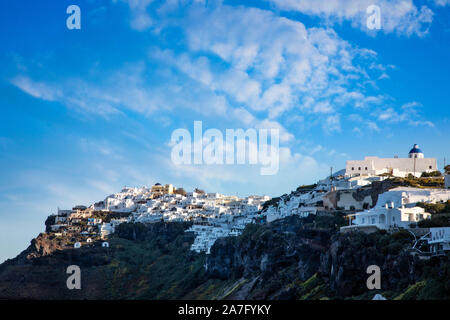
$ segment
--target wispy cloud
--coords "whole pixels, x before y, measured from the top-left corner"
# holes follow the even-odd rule
[[[291,11],[297,11],[307,15],[313,15],[321,18],[328,24],[336,24],[345,21],[350,21],[353,26],[367,32],[373,32],[367,28],[366,20],[368,16],[366,11],[369,6],[374,4],[380,7],[381,13],[381,32],[408,36],[415,35],[422,36],[428,33],[429,28],[433,20],[433,11],[426,6],[417,7],[413,0],[379,0],[374,2],[373,0],[324,0],[320,1],[312,0],[266,0],[271,2],[281,9]],[[433,0],[439,4],[445,4],[449,0]]]
[[[130,8],[131,14],[131,20],[130,24],[132,28],[141,31],[147,29],[153,25],[153,21],[150,15],[147,10],[150,5],[152,4],[153,0],[112,0],[112,3],[123,2],[127,3]]]
[[[28,76],[19,76],[11,80],[11,83],[26,93],[36,98],[51,101],[55,101],[77,111],[90,114],[96,114],[104,117],[108,117],[115,114],[119,114],[121,109],[127,109],[139,112],[145,114],[150,114],[156,110],[164,108],[164,103],[158,100],[158,95],[153,95],[147,84],[143,80],[143,74],[146,67],[142,64],[138,63],[133,65],[127,66],[120,70],[113,72],[110,77],[105,78],[101,80],[85,78],[76,78],[64,79],[61,81],[47,82],[35,80]]]
[[[440,6],[445,6],[450,5],[450,0],[428,0],[429,2],[433,2],[435,5]]]
[[[403,105],[399,108],[390,107],[376,110],[372,113],[379,121],[387,123],[405,123],[412,126],[423,126],[434,127],[434,124],[430,121],[421,118],[420,108],[423,106],[417,102],[410,102]]]
[[[62,97],[62,92],[58,89],[53,86],[46,83],[42,82],[35,81],[25,76],[18,76],[10,80],[10,82],[17,87],[28,94],[36,98],[45,100],[50,101],[54,101]]]
[[[382,104],[387,97],[383,95],[374,96],[366,94],[365,85],[373,87],[375,81],[371,79],[370,73],[377,73],[376,77],[380,77],[382,71],[388,68],[376,62],[377,55],[374,51],[355,47],[338,36],[331,28],[307,28],[300,22],[280,17],[269,11],[254,8],[219,6],[213,9],[197,8],[188,11],[187,18],[176,23],[181,23],[187,35],[186,41],[189,49],[188,53],[176,54],[173,50],[153,48],[150,52],[150,57],[180,71],[199,85],[215,94],[226,98],[228,106],[239,105],[239,109],[247,112],[246,123],[251,123],[249,115],[253,113],[266,114],[267,120],[274,121],[286,114],[318,118],[322,117],[322,122],[332,122],[330,127],[323,126],[327,133],[341,131],[339,119],[341,108],[365,108]],[[365,65],[377,65],[377,68],[369,68]]]

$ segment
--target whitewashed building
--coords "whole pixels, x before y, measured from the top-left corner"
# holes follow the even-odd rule
[[[271,200],[269,196],[258,196],[254,195],[243,198],[235,196],[227,196],[217,193],[189,192],[185,195],[174,193],[175,187],[168,185],[155,184],[152,188],[143,187],[139,188],[125,187],[119,192],[109,195],[102,201],[94,203],[87,209],[79,210],[75,213],[71,210],[64,212],[59,209],[58,213],[69,215],[67,230],[73,232],[78,232],[85,237],[100,235],[102,240],[107,240],[108,236],[115,232],[120,224],[125,223],[181,222],[188,221],[194,223],[195,227],[191,230],[196,234],[196,239],[191,249],[197,251],[204,251],[208,253],[212,245],[218,238],[229,235],[239,235],[247,224],[254,222],[265,201]],[[116,215],[122,218],[112,218],[107,222],[95,217],[94,210],[120,212]],[[58,231],[62,224],[52,228],[53,232]],[[77,225],[87,219],[87,226]]]
[[[423,208],[415,206],[419,202],[433,203],[450,200],[450,191],[441,189],[421,189],[405,187],[400,187],[391,190],[380,195],[374,208],[352,215],[356,218],[352,221],[352,225],[341,228],[341,231],[361,227],[375,227],[379,229],[402,228],[409,229],[411,224],[416,223],[431,216],[430,213],[425,212]]]
[[[444,251],[450,251],[450,227],[441,227],[439,228],[430,228],[430,236],[428,240],[428,244],[429,244],[433,253],[436,253]]]
[[[105,223],[105,222],[100,225],[99,226],[100,232],[102,239],[106,238],[108,236],[113,233],[114,233],[115,229],[115,225],[112,223]]]
[[[392,158],[365,157],[364,160],[349,160],[346,164],[346,176],[351,176],[360,175],[371,176],[385,174],[391,174],[398,177],[405,177],[411,174],[420,177],[425,172],[437,171],[437,160],[434,158],[425,158],[423,153],[416,143],[409,153],[408,158],[400,158],[396,157]]]
[[[355,226],[362,227],[373,226],[379,229],[402,228],[408,229],[412,223],[416,223],[422,220],[429,218],[431,214],[426,213],[424,209],[420,207],[406,208],[407,207],[396,208],[388,204],[384,207],[377,207],[365,211],[360,214],[356,214],[353,223]]]

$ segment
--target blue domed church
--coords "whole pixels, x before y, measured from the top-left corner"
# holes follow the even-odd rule
[[[349,160],[346,164],[346,176],[376,176],[386,174],[388,174],[399,177],[406,177],[410,174],[419,177],[425,172],[437,171],[437,160],[434,158],[425,158],[423,153],[418,144],[414,144],[408,154],[408,158],[400,158],[396,156],[392,158],[379,158],[375,156],[368,156],[363,159],[365,160]]]
[[[409,158],[424,158],[424,154],[423,153],[417,144],[414,144],[413,148],[410,150],[409,154]]]

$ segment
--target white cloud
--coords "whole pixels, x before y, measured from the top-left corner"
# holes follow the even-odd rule
[[[340,115],[343,108],[369,108],[382,105],[388,97],[384,95],[367,95],[366,86],[377,88],[373,79],[387,79],[389,66],[384,66],[377,62],[377,53],[369,49],[355,47],[342,39],[330,28],[307,28],[300,22],[278,16],[271,11],[245,7],[235,7],[218,4],[213,6],[189,5],[175,1],[169,6],[171,11],[182,7],[184,19],[161,17],[160,28],[181,27],[186,35],[185,40],[189,50],[181,53],[165,49],[151,48],[149,55],[150,60],[159,60],[159,68],[168,67],[170,71],[166,72],[172,78],[174,69],[192,79],[179,86],[179,79],[164,78],[167,94],[155,93],[151,99],[153,106],[165,104],[164,108],[173,109],[183,106],[204,114],[204,104],[209,103],[208,110],[231,117],[245,110],[247,115],[239,120],[249,126],[266,120],[279,123],[278,119],[288,112],[290,117],[314,117],[309,123],[318,125],[330,123],[332,127],[322,126],[327,133],[341,131]],[[334,14],[349,18],[356,15],[358,7],[353,6]],[[325,15],[332,15],[323,4],[316,3],[311,10],[325,10]],[[401,17],[415,10],[404,4]],[[129,3],[131,10],[138,10],[137,3]],[[286,141],[290,140],[291,134],[287,132]],[[159,12],[168,13],[168,7]],[[295,1],[289,1],[286,5],[293,5]],[[138,8],[148,7],[150,2]],[[134,100],[140,95],[134,94]],[[183,100],[176,97],[183,96]]]
[[[289,133],[279,122],[265,119],[265,120],[258,121],[256,124],[256,128],[261,129],[269,129],[267,130],[274,129],[278,129],[280,134],[280,142],[287,142],[293,140],[294,138],[293,134]]]
[[[296,119],[311,126],[321,126],[328,135],[342,130],[341,115],[349,109],[376,109],[378,121],[385,121],[399,115],[391,108],[379,108],[389,97],[385,95],[368,94],[366,86],[375,87],[375,82],[370,77],[386,78],[386,71],[394,67],[377,63],[377,53],[372,50],[356,47],[341,38],[330,28],[307,28],[300,22],[278,16],[270,11],[253,8],[219,5],[212,8],[197,6],[183,8],[188,11],[182,19],[174,18],[161,23],[162,27],[178,26],[184,30],[186,51],[182,52],[154,47],[149,50],[148,58],[157,64],[156,70],[146,70],[146,62],[125,66],[111,73],[110,80],[94,81],[87,79],[72,79],[56,84],[38,82],[26,77],[18,78],[12,83],[34,97],[63,103],[69,107],[106,116],[119,113],[125,109],[149,116],[172,110],[180,111],[185,109],[204,116],[219,116],[224,120],[255,128],[278,128],[281,133],[281,142],[285,143],[294,141],[294,135],[282,124]],[[147,15],[152,1],[128,0],[132,12]],[[351,19],[356,13],[355,8],[339,8],[336,15]],[[334,15],[321,3],[316,3],[314,14]],[[147,81],[150,72],[160,75],[160,83]],[[379,130],[378,124],[371,120],[368,126],[374,130]],[[402,113],[397,119],[416,121],[413,117],[406,118]],[[404,4],[404,13],[414,10]],[[294,5],[296,1],[289,1],[285,5]],[[322,14],[316,10],[326,10]],[[301,6],[309,2],[305,0]]]
[[[171,162],[167,162],[167,172],[174,176],[173,180],[182,179],[189,182],[190,186],[200,186],[208,190],[220,191],[220,189],[229,186],[234,186],[234,191],[238,185],[245,185],[244,192],[256,194],[268,194],[272,196],[278,196],[283,193],[296,189],[299,185],[311,183],[326,174],[330,170],[328,166],[320,163],[311,156],[294,153],[288,148],[283,147],[279,149],[279,170],[277,174],[273,176],[264,176],[260,175],[260,165],[175,165]]]
[[[145,67],[142,63],[137,64],[126,66],[119,70],[114,72],[110,72],[110,77],[98,81],[94,80],[77,78],[71,79],[65,79],[59,82],[39,82],[27,76],[22,76],[12,79],[11,83],[15,85],[28,94],[36,98],[51,101],[57,101],[68,107],[80,112],[88,114],[96,114],[107,118],[112,115],[121,113],[120,109],[126,109],[135,111],[148,116],[158,110],[166,109],[170,108],[166,102],[166,95],[172,95],[179,89],[173,86],[166,89],[162,94],[158,87],[151,86],[144,81]],[[216,101],[210,105],[216,105],[221,103]]]
[[[38,82],[31,79],[25,76],[17,76],[10,81],[11,83],[20,89],[33,97],[49,101],[54,101],[61,97],[61,91],[55,88],[51,85],[49,85],[43,82]]]
[[[417,121],[419,120],[413,121],[415,120],[410,120],[408,123],[409,125],[414,126],[427,126],[431,128],[434,128],[435,126],[433,122],[429,121]]]
[[[367,126],[370,130],[378,132],[380,131],[380,129],[376,123],[372,121],[368,121],[367,124]]]
[[[360,135],[361,133],[361,129],[358,127],[354,127],[352,131],[354,133]]]
[[[314,107],[313,109],[314,113],[329,113],[333,112],[333,108],[330,104],[329,101],[321,101],[323,102],[318,102]]]
[[[277,119],[289,112],[289,117],[311,118],[310,124],[321,125],[326,133],[342,131],[340,119],[344,108],[370,109],[379,108],[392,98],[386,95],[368,94],[369,89],[377,89],[376,80],[389,79],[388,71],[396,68],[391,65],[383,65],[377,62],[377,53],[370,49],[356,47],[341,38],[329,27],[306,28],[303,23],[279,16],[271,11],[248,7],[223,5],[220,1],[210,6],[180,1],[171,1],[155,11],[160,30],[172,27],[182,27],[188,50],[182,53],[152,47],[149,57],[164,62],[170,68],[174,68],[192,80],[181,87],[166,79],[167,91],[173,91],[165,101],[171,110],[181,105],[199,112],[201,108],[195,106],[194,97],[185,87],[196,91],[197,105],[210,103],[212,111],[232,118],[239,114],[246,115],[238,120],[247,125],[255,126],[258,122],[273,121],[283,127]],[[366,28],[366,8],[374,2],[367,0],[326,0],[322,1],[270,0],[281,9],[322,17],[329,25],[347,20],[357,27]],[[423,36],[432,20],[432,11],[425,6],[419,7],[412,0],[381,0],[375,3],[381,7],[383,32]],[[150,1],[139,4],[135,1],[128,1],[131,10],[149,12]],[[386,107],[378,117],[380,121],[394,113]],[[183,18],[179,19],[178,15],[167,17],[178,9],[183,10]],[[286,131],[285,141],[290,141],[292,134]],[[186,93],[182,102],[174,96]],[[161,97],[156,104],[160,104],[165,99]],[[196,89],[195,83],[201,84]]]
[[[153,23],[152,19],[147,10],[150,5],[154,0],[112,0],[113,3],[117,3],[118,1],[125,2],[129,5],[131,13],[131,21],[130,23],[132,28],[141,31],[147,29],[154,24]]]
[[[375,85],[368,73],[377,72],[377,79],[381,74],[380,68],[389,68],[378,64],[371,70],[365,70],[364,64],[375,65],[376,53],[370,50],[354,47],[342,39],[332,29],[314,28],[307,29],[302,23],[277,16],[272,12],[253,8],[221,6],[211,10],[197,7],[189,12],[188,17],[181,24],[186,31],[190,58],[185,54],[177,56],[169,51],[158,57],[173,65],[193,79],[199,82],[217,94],[223,94],[232,106],[236,101],[241,109],[252,110],[260,114],[265,113],[268,120],[274,120],[289,112],[291,116],[302,116],[309,114],[315,117],[325,114],[339,114],[339,109],[348,107],[365,108],[383,103],[385,96],[370,96],[365,93],[365,85]],[[340,124],[337,120],[338,115],[329,119],[325,117],[323,121],[335,121],[327,132],[340,131]],[[192,58],[199,54],[201,58]]]
[[[435,5],[440,6],[445,6],[450,5],[450,0],[427,0],[434,3]]]
[[[323,126],[324,130],[328,133],[336,132],[340,132],[341,131],[341,127],[340,116],[336,114],[334,115],[328,116],[323,124]]]
[[[350,21],[353,26],[367,32],[372,32],[367,27],[367,15],[366,11],[369,6],[374,4],[380,7],[381,13],[381,31],[387,33],[394,33],[408,36],[415,35],[422,36],[428,32],[428,29],[433,19],[433,13],[427,6],[417,7],[412,0],[379,0],[374,2],[373,0],[323,0],[319,1],[315,0],[268,0],[276,5],[279,9],[290,11],[297,11],[307,15],[317,16],[325,20],[327,24],[341,23],[344,21]],[[449,0],[435,0],[436,3],[441,3],[445,4]]]
[[[434,125],[431,121],[420,119],[421,117],[419,109],[422,107],[422,104],[415,102],[410,102],[403,105],[397,110],[393,107],[389,107],[382,109],[378,109],[371,114],[376,117],[380,121],[393,124],[398,123],[406,123],[412,126],[423,126],[434,127]]]

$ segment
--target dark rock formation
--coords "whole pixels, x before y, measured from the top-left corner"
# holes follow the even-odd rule
[[[333,298],[371,298],[375,292],[367,290],[366,281],[369,276],[366,272],[368,265],[378,265],[381,269],[381,292],[389,298],[399,297],[429,299],[450,297],[450,265],[446,257],[423,260],[409,254],[407,249],[412,241],[407,233],[388,234],[384,231],[371,234],[356,233],[340,234],[336,231],[345,222],[341,216],[300,218],[293,216],[267,224],[248,225],[241,236],[217,239],[209,255],[197,254],[189,250],[194,238],[193,233],[186,233],[189,223],[124,224],[119,226],[115,235],[110,241],[110,248],[103,248],[98,244],[80,249],[62,248],[56,238],[43,234],[36,238],[27,249],[17,257],[0,265],[0,299],[223,299],[310,299]],[[73,264],[80,266],[82,273],[82,290],[68,290],[66,286],[66,268]]]

